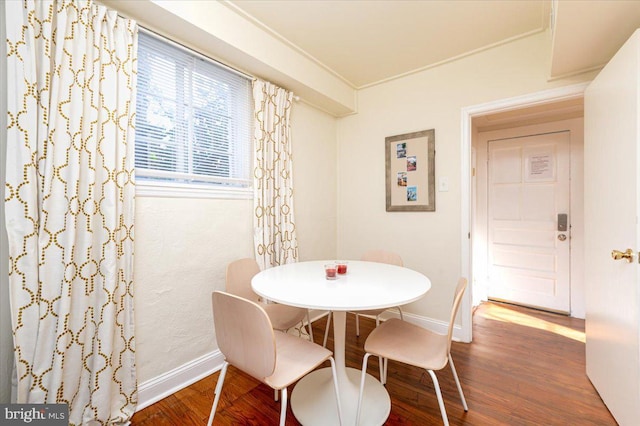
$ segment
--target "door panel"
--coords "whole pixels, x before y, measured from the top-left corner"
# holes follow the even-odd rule
[[[585,273],[586,299],[586,352],[587,374],[619,425],[637,425],[640,418],[640,362],[639,329],[640,317],[639,270],[637,253],[640,248],[638,224],[639,186],[638,182],[639,104],[639,74],[640,34],[637,30],[588,87],[585,93]],[[623,251],[630,247],[635,255],[632,263],[612,259],[611,252],[615,249]]]
[[[557,218],[559,213],[569,214],[570,201],[570,132],[561,132],[488,141],[488,233],[489,283],[488,296],[493,299],[503,300],[568,313],[570,309],[570,269],[569,260],[570,232],[557,232]],[[557,238],[561,234],[567,237],[563,242]]]

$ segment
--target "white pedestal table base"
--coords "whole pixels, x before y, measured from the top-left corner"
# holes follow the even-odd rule
[[[291,397],[291,408],[297,420],[304,426],[339,426],[334,387],[330,368],[324,368],[313,372],[301,379],[294,387]],[[367,374],[365,381],[365,386],[360,421],[360,426],[382,426],[390,413],[390,397],[385,387],[374,377]],[[361,377],[361,371],[353,368],[346,368],[346,380],[342,380],[340,384],[341,399],[343,418],[343,426],[355,425],[359,388]]]
[[[305,426],[314,426],[319,425],[335,426],[339,425],[334,387],[330,368],[324,368],[313,372],[301,379],[295,386],[292,392],[291,401],[292,411],[300,423]],[[355,426],[361,374],[360,370],[346,367],[345,358],[345,345],[346,311],[334,311],[334,355],[336,367],[336,371],[341,403],[343,426]],[[371,375],[367,375],[365,379],[365,385],[360,425],[365,426],[382,426],[390,413],[390,397],[385,387]]]

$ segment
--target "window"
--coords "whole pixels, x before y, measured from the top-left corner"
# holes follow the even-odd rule
[[[209,189],[248,189],[251,184],[250,166],[251,150],[251,82],[248,78],[198,54],[152,34],[140,31],[139,36],[137,90],[135,159],[137,182],[139,186],[163,187],[172,190],[187,189],[205,192]]]

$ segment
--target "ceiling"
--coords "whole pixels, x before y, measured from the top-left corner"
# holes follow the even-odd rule
[[[593,70],[603,65],[640,24],[640,1],[594,0],[560,0],[552,5],[552,0],[355,0],[236,0],[225,2],[227,6],[260,26],[330,71],[355,88],[364,88],[444,63],[448,61],[548,29],[554,8],[553,37],[549,42],[550,78],[554,78]]]

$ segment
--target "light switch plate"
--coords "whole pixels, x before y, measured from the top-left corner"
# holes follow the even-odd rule
[[[438,191],[441,192],[445,192],[449,190],[449,182],[448,177],[439,177],[438,182]]]

